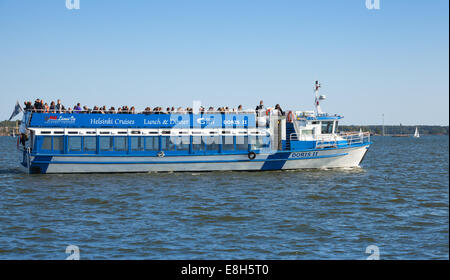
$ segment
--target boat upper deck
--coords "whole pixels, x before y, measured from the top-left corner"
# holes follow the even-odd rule
[[[218,113],[188,114],[134,114],[92,114],[74,113],[70,114],[62,113],[37,113],[27,112],[25,115],[25,122],[28,128],[130,128],[165,129],[176,128],[180,129],[199,128],[256,128],[256,113],[247,112],[216,114]]]

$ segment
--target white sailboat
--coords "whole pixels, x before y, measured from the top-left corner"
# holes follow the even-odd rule
[[[413,136],[413,137],[418,138],[420,137],[420,135],[417,127],[416,126],[415,132]]]

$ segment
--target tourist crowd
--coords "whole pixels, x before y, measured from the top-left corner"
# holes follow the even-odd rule
[[[46,103],[41,99],[36,99],[34,104],[30,101],[24,102],[24,109],[25,111],[41,113],[63,113],[70,114],[74,113],[87,114],[144,114],[148,115],[153,114],[186,114],[184,113],[193,114],[193,108],[189,107],[184,108],[182,107],[175,108],[174,106],[166,108],[164,111],[162,107],[146,107],[144,111],[137,112],[134,106],[130,107],[126,106],[118,107],[117,109],[114,107],[107,108],[106,106],[94,106],[92,109],[87,106],[82,107],[80,103],[78,103],[72,107],[65,107],[58,98],[57,102],[51,101],[50,104]],[[199,108],[199,113],[232,113],[249,112],[244,110],[241,104],[236,108],[229,108],[228,106],[216,108],[210,106],[207,110],[204,106]],[[265,111],[265,108],[262,100],[255,110],[261,112]],[[284,113],[278,103],[275,107],[283,116]]]

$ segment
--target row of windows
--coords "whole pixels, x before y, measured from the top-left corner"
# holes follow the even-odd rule
[[[121,136],[103,136],[99,137],[91,136],[71,136],[67,138],[67,152],[86,152],[95,153],[97,149],[101,152],[126,152],[130,150],[132,152],[157,151],[177,151],[194,152],[215,151],[219,152],[220,148],[224,151],[248,151],[249,140],[248,136],[237,137],[229,136],[210,136],[206,137],[196,136],[191,137],[187,136],[172,137],[164,136],[135,136],[131,137]],[[64,138],[60,136],[43,136],[41,142],[40,149],[49,151],[64,152]],[[251,137],[250,143],[253,149],[257,149],[263,147],[263,142],[268,143],[268,138],[261,139],[260,137]]]

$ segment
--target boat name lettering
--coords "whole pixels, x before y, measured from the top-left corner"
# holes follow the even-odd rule
[[[247,120],[243,119],[245,120],[225,120],[223,121],[225,125],[231,125],[235,124],[236,125],[246,125],[248,123]]]
[[[314,157],[318,155],[318,154],[317,150],[316,152],[296,152],[292,153],[290,157],[293,158],[299,158],[310,157]]]

